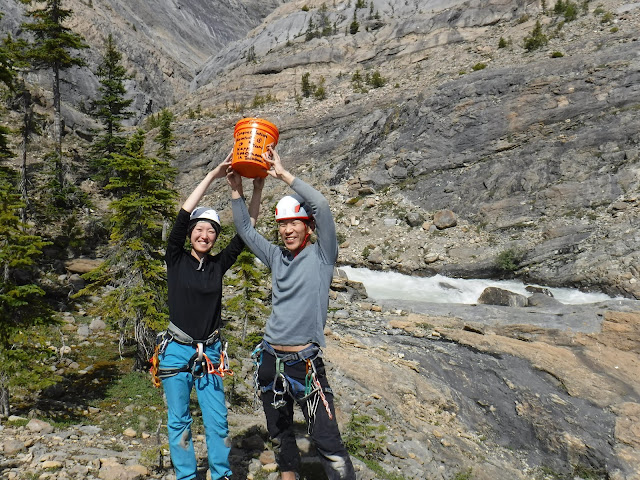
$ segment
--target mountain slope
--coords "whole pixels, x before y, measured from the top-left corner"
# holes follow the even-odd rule
[[[344,242],[341,261],[420,274],[440,273],[457,276],[499,276],[512,274],[500,268],[499,255],[510,254],[519,260],[516,274],[531,281],[607,291],[632,297],[640,297],[639,247],[639,154],[640,106],[638,42],[640,7],[619,2],[587,3],[573,22],[536,3],[487,1],[449,2],[375,2],[360,10],[350,2],[291,2],[281,5],[244,38],[232,43],[208,60],[193,80],[194,93],[176,106],[178,113],[199,108],[203,113],[198,121],[185,121],[179,128],[183,137],[178,162],[190,185],[196,181],[192,170],[217,162],[231,146],[233,123],[243,116],[265,116],[281,127],[279,149],[286,162],[314,183],[329,186]],[[434,213],[447,208],[456,214],[459,227],[434,231],[430,226]],[[526,52],[523,39],[531,35],[539,20],[549,43],[542,49]],[[301,97],[301,78],[306,72],[314,86],[323,85],[327,98]],[[387,79],[384,88],[374,88],[364,80],[376,73]],[[360,26],[356,34],[348,33],[355,14]],[[330,26],[326,36],[318,35],[323,22]],[[353,78],[357,73],[362,80],[357,87]],[[239,54],[252,51],[252,58]]]
[[[123,63],[132,77],[127,85],[128,95],[135,100],[131,108],[138,114],[131,122],[138,123],[147,115],[172,105],[187,93],[196,69],[215,52],[232,41],[241,38],[278,4],[277,0],[233,0],[210,2],[200,0],[187,2],[168,0],[153,2],[131,2],[115,0],[98,1],[64,0],[62,7],[74,11],[67,26],[84,37],[90,49],[79,53],[87,59],[88,67],[63,73],[63,98],[67,111],[67,126],[73,129],[77,123],[79,129],[88,120],[78,113],[81,104],[89,105],[87,100],[95,96],[98,83],[93,73],[100,61],[107,35],[112,34],[118,48],[123,54]],[[15,35],[19,33],[21,23],[29,20],[23,15],[25,9],[17,2],[7,1],[0,9],[6,15],[0,22],[0,29]],[[29,75],[30,81],[48,89],[50,82],[47,72]]]

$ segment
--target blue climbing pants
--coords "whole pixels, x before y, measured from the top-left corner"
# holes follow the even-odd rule
[[[230,449],[227,443],[228,432],[227,413],[222,377],[212,374],[206,374],[200,378],[196,378],[189,372],[181,372],[162,380],[168,408],[168,434],[171,459],[176,475],[176,480],[196,479],[197,466],[191,431],[192,420],[189,407],[190,393],[195,384],[198,401],[202,414],[206,437],[209,467],[212,479],[216,480],[232,475],[228,458]],[[179,368],[187,364],[196,351],[195,347],[171,341],[160,358],[160,369]],[[212,345],[205,347],[204,352],[212,362],[219,363],[221,343],[219,341]]]

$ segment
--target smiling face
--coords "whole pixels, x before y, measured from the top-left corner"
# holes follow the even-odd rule
[[[217,236],[216,231],[211,223],[207,221],[201,221],[196,224],[191,233],[190,240],[192,248],[191,252],[196,258],[201,258],[211,250],[216,240]]]
[[[296,219],[292,219],[288,220],[284,220],[278,221],[278,229],[285,246],[291,252],[296,253],[306,245],[305,241],[307,240],[312,231],[311,227],[302,220]]]

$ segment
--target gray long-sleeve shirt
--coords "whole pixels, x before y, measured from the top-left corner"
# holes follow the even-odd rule
[[[326,322],[329,298],[329,290],[338,253],[337,241],[334,221],[327,201],[323,195],[300,179],[296,178],[290,187],[305,200],[306,205],[311,209],[316,225],[317,242],[307,246],[296,256],[284,248],[274,245],[263,237],[251,226],[250,219],[245,203],[241,198],[232,201],[233,216],[237,232],[254,254],[266,265],[270,268],[272,277],[272,311],[266,325],[264,339],[271,344],[280,345],[303,345],[311,342],[325,347],[324,330]]]

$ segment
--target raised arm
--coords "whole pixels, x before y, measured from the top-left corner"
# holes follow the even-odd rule
[[[227,175],[227,181],[231,188],[233,217],[237,232],[252,251],[260,260],[268,266],[271,264],[271,253],[278,248],[270,243],[255,230],[255,219],[250,217],[254,215],[248,211],[243,198],[242,189],[242,177],[230,168]],[[254,192],[251,201],[250,209],[254,210],[256,218],[259,208],[261,191],[264,180],[254,180]]]
[[[207,174],[204,178],[192,192],[183,204],[181,208],[190,213],[195,209],[213,180],[225,177],[227,170],[231,163],[232,152],[227,155],[227,156],[223,162],[222,162]]]
[[[262,191],[264,186],[265,180],[264,178],[255,178],[253,181],[253,193],[248,210],[251,222],[253,228],[256,224],[259,213],[261,200]],[[236,172],[229,167],[227,170],[227,181],[231,189],[231,195],[232,199],[244,199],[242,181],[242,177]]]
[[[253,180],[253,191],[252,195],[248,209],[249,214],[251,218],[251,224],[255,227],[259,215],[261,200],[262,192],[265,182],[265,178],[258,177]]]
[[[293,188],[309,205],[312,210],[316,228],[315,232],[317,236],[319,248],[325,262],[330,263],[336,263],[338,249],[335,225],[327,199],[318,191],[295,176],[285,169],[278,154],[272,147],[268,147],[268,152],[263,155],[263,159],[272,167],[267,171],[270,175],[283,181]]]
[[[295,180],[295,176],[285,169],[281,162],[279,154],[275,151],[271,145],[267,147],[268,151],[262,154],[263,159],[272,167],[268,170],[268,174],[285,182],[290,186],[293,182]]]

